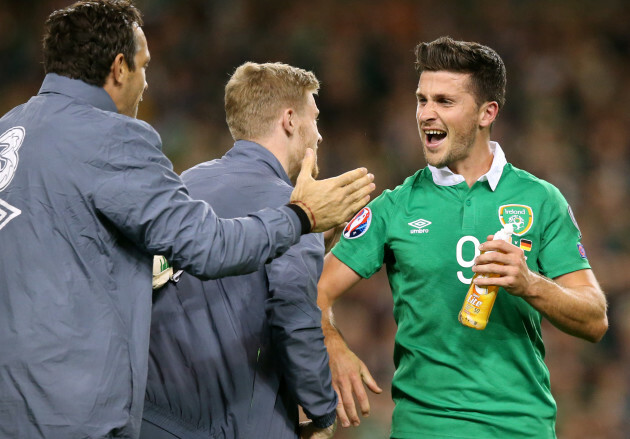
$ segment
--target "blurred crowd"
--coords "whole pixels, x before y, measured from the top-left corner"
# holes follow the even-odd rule
[[[510,162],[558,186],[571,205],[581,229],[589,260],[609,300],[610,330],[597,345],[569,337],[546,323],[544,331],[553,392],[558,404],[558,435],[560,439],[627,439],[630,426],[630,318],[624,312],[630,312],[630,116],[630,9],[625,0],[488,1],[368,0],[320,0],[316,2],[284,2],[276,0],[136,0],[143,13],[152,60],[148,72],[149,87],[138,113],[161,133],[165,150],[178,173],[197,163],[221,156],[233,143],[224,121],[223,88],[231,72],[244,61],[281,61],[313,71],[323,83],[319,96],[321,144],[319,160],[322,178],[363,165],[376,175],[377,192],[393,188],[424,165],[415,119],[416,74],[413,65],[415,44],[445,35],[490,45],[504,58],[508,73],[507,103],[495,124],[493,138],[501,144]],[[50,12],[71,2],[64,0],[0,0],[0,115],[37,93],[43,76],[40,45],[43,23]],[[381,386],[387,390],[393,373],[392,353],[395,330],[390,289],[383,271],[354,288],[336,307],[341,328],[351,348],[364,360]],[[372,398],[372,415],[357,428],[343,429],[335,437],[367,439],[387,437],[393,404],[389,390]]]

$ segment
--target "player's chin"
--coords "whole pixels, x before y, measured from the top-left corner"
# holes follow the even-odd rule
[[[434,150],[428,150],[425,148],[424,154],[427,163],[432,166],[439,168],[446,166],[445,161],[445,154],[438,152]]]

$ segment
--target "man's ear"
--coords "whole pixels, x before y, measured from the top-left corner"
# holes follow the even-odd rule
[[[119,53],[115,58],[112,64],[111,69],[112,78],[115,85],[121,84],[125,79],[129,71],[129,67],[122,53]]]
[[[288,108],[283,111],[282,120],[282,125],[284,129],[288,136],[290,136],[294,133],[296,125],[296,113],[292,108]]]
[[[479,118],[479,123],[480,127],[489,127],[493,123],[497,116],[499,111],[499,107],[497,101],[490,101],[492,102],[487,102],[482,105],[480,109]]]

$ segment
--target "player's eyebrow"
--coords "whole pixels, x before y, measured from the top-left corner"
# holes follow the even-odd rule
[[[442,93],[436,93],[438,94],[429,95],[429,97],[433,99],[435,101],[443,100],[445,99],[452,100],[455,98],[452,94]],[[416,92],[416,96],[419,98],[427,98],[427,96],[423,93],[418,90]]]

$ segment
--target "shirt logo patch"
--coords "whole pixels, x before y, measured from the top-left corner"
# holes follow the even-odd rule
[[[586,253],[584,246],[580,243],[578,243],[577,246],[580,256],[584,259],[586,259],[587,258]]]
[[[21,146],[25,136],[25,131],[23,127],[18,126],[10,129],[3,133],[0,137],[0,191],[4,190],[10,183],[17,169],[19,158],[18,151]]]
[[[408,223],[408,224],[414,228],[410,230],[411,235],[412,234],[429,233],[429,230],[425,228],[431,224],[432,224],[432,222],[424,219],[419,219]]]
[[[345,228],[343,232],[343,236],[347,239],[354,239],[359,237],[366,233],[371,223],[372,215],[370,208],[365,207],[355,215],[355,216],[348,224]]]
[[[519,236],[524,234],[529,231],[534,221],[534,215],[531,207],[519,204],[510,204],[501,206],[498,211],[499,219],[502,225],[510,223],[514,225],[514,234]]]

